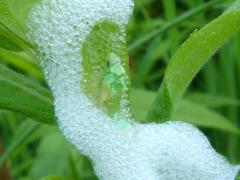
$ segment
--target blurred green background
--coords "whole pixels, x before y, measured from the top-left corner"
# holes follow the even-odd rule
[[[180,45],[194,31],[196,31],[212,20],[220,15],[233,1],[229,0],[223,1],[211,1],[201,0],[136,0],[134,13],[129,24],[128,29],[129,58],[132,84],[131,99],[131,104],[135,118],[139,121],[146,122],[145,117],[150,104],[151,104],[164,76],[164,72],[169,60]],[[182,120],[193,123],[199,127],[209,139],[214,148],[221,154],[225,155],[230,162],[235,163],[240,163],[240,138],[239,140],[240,113],[240,32],[226,43],[211,59],[203,68],[194,80],[179,107],[174,115],[174,120]],[[18,114],[0,109],[0,180],[8,180],[12,179],[23,180],[35,180],[51,175],[56,175],[68,180],[92,180],[97,179],[94,174],[91,164],[88,159],[80,155],[65,139],[60,133],[56,127],[38,124],[31,120]],[[43,75],[35,60],[22,51],[20,47],[16,44],[2,32],[0,30],[0,64],[3,64],[29,78],[33,81],[47,88]]]

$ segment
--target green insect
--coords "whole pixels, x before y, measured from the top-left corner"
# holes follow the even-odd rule
[[[107,68],[104,74],[102,84],[100,100],[102,104],[112,104],[119,103],[120,98],[121,99],[125,89],[127,86],[126,77],[126,73],[121,61],[120,57],[118,56],[114,53],[110,53],[109,60],[109,68]]]
[[[128,55],[126,54],[127,50],[126,37],[117,24],[110,23],[106,21],[95,25],[92,31],[86,39],[84,43],[81,51],[83,59],[82,63],[84,72],[83,73],[83,81],[81,82],[81,86],[84,92],[95,105],[106,113],[109,116],[114,117],[116,116],[123,117],[120,115],[127,105],[126,99],[127,101],[129,80],[128,75]]]

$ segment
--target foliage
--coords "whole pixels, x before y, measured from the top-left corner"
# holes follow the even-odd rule
[[[33,83],[27,79],[11,70],[2,65],[0,67],[0,83],[1,87],[0,91],[1,95],[0,100],[0,106],[2,109],[16,111],[24,115],[37,120],[40,122],[45,123],[54,124],[54,120],[52,98],[50,92],[38,85]]]
[[[239,127],[239,114],[240,42],[240,35],[236,34],[233,39],[229,38],[240,29],[240,11],[235,8],[219,16],[229,6],[232,1],[224,1],[216,0],[208,2],[201,0],[190,1],[186,0],[166,0],[162,1],[148,0],[137,0],[135,12],[128,29],[128,34],[130,57],[130,71],[133,89],[130,94],[130,98],[134,116],[138,121],[145,122],[164,120],[171,118],[175,120],[184,120],[194,124],[203,129],[213,145],[218,151],[224,154],[233,162],[240,162],[239,155],[240,142],[239,137],[240,132]],[[4,153],[0,158],[0,166],[7,162],[8,172],[15,179],[96,179],[89,161],[74,150],[65,140],[54,126],[47,126],[55,124],[52,95],[46,86],[42,73],[35,60],[35,46],[25,38],[26,27],[24,25],[28,10],[39,0],[0,0],[0,65],[0,128],[0,139],[4,149]],[[204,65],[218,48],[227,42],[227,44]],[[239,1],[235,1],[235,7],[239,6]],[[157,92],[160,82],[162,88]],[[186,92],[188,86],[192,80],[193,82]],[[89,85],[90,90],[97,89]],[[187,41],[181,45],[179,44],[187,39]],[[202,27],[200,31],[193,31]],[[148,113],[148,120],[144,119]],[[156,103],[151,106],[152,100]],[[86,47],[86,51],[92,48]],[[181,99],[185,92],[186,96]],[[193,80],[198,72],[197,78]],[[53,174],[57,176],[48,176]]]
[[[171,115],[173,112],[175,107],[193,78],[201,68],[202,66],[219,47],[234,34],[240,29],[240,10],[236,9],[236,10],[226,13],[210,23],[198,32],[196,31],[193,32],[185,43],[180,47],[171,60],[166,70],[164,78],[159,91],[160,91],[149,113],[149,119],[154,120],[167,120],[171,119]]]

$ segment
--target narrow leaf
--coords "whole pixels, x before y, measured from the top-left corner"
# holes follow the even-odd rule
[[[42,123],[51,124],[55,124],[53,106],[52,102],[53,100],[50,92],[36,84],[32,82],[23,76],[18,74],[2,65],[0,65],[0,108],[3,109],[13,111],[20,113],[37,121]]]
[[[5,39],[6,38],[11,39],[12,43],[16,44],[24,50],[30,55],[33,57],[35,56],[32,44],[26,40],[26,30],[27,32],[26,21],[28,20],[28,16],[29,10],[40,0],[20,0],[22,1],[16,0],[0,0],[0,32],[4,32]]]
[[[180,104],[174,114],[172,119],[175,120],[191,123],[198,126],[199,127],[211,128],[220,130],[240,135],[240,131],[237,126],[233,124],[230,120],[214,111],[207,108],[202,105],[186,100],[181,100]],[[137,120],[141,122],[146,122],[145,117],[147,113],[147,110],[157,93],[149,91],[137,89],[133,89],[130,94],[131,106],[134,115]],[[141,103],[138,103],[140,99]]]
[[[16,149],[18,149],[19,146],[22,145],[25,140],[39,127],[39,125],[34,123],[28,124],[30,123],[26,122],[27,126],[27,127],[24,132],[23,132],[18,136],[13,139],[13,140],[4,152],[4,153],[0,158],[0,168],[1,168],[3,164],[12,154]],[[21,126],[20,127],[21,129]]]
[[[29,74],[33,75],[39,79],[44,80],[44,77],[42,72],[38,66],[36,64],[26,53],[10,51],[2,48],[0,48],[0,58],[2,58],[2,60],[8,63],[14,67],[15,67],[18,69],[22,70],[28,74]]]
[[[182,120],[189,123],[194,124],[201,127],[213,128],[217,128],[217,129],[226,131],[240,135],[240,131],[237,126],[234,125],[230,120],[216,112],[212,111],[201,105],[196,104],[190,101],[182,100],[179,104],[179,108],[177,109],[176,110],[172,117],[173,120]]]
[[[186,99],[190,100],[199,104],[201,104],[205,106],[215,108],[219,107],[234,106],[240,106],[240,101],[237,99],[230,97],[219,95],[215,95],[203,93],[195,92],[193,93],[191,93],[187,94]]]
[[[161,85],[159,92],[148,114],[148,119],[152,121],[165,121],[170,119],[175,110],[179,100],[180,100],[190,83],[194,77],[199,71],[204,64],[216,51],[222,45],[240,29],[240,10],[237,8],[231,8],[232,10],[224,14],[218,18],[208,24],[198,32],[193,32],[187,40],[178,50],[171,60],[167,68],[163,82]],[[237,6],[240,1],[237,1],[236,4]]]

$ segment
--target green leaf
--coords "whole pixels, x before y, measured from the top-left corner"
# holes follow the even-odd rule
[[[201,105],[196,104],[192,102],[184,100],[181,100],[179,104],[179,109],[178,107],[172,117],[173,120],[182,120],[182,121],[196,125],[200,127],[212,128],[216,128],[220,130],[227,131],[236,134],[240,135],[240,131],[237,126],[233,124],[230,120],[216,112],[212,111]]]
[[[178,120],[186,122],[191,123],[200,127],[211,128],[220,130],[240,135],[240,130],[228,119],[214,111],[207,108],[202,105],[194,103],[190,101],[184,100],[183,99],[175,112],[172,117],[173,120]],[[148,91],[139,89],[133,89],[130,94],[131,106],[134,115],[137,120],[141,122],[146,122],[145,117],[147,113],[147,110],[157,93],[155,92]],[[141,101],[139,104],[139,99],[141,99]]]
[[[37,121],[42,123],[51,124],[55,124],[54,112],[53,107],[53,99],[50,92],[29,80],[23,76],[9,69],[2,65],[0,65],[0,108],[3,109],[13,111],[20,113]]]
[[[12,14],[10,5],[9,4],[10,0],[0,0],[0,24],[6,29],[4,30],[8,29],[14,32],[15,33],[23,35],[23,29],[22,27],[17,20],[14,15],[15,14]]]
[[[237,8],[232,8],[232,10],[224,14],[218,18],[209,23],[205,27],[198,31],[193,32],[187,40],[178,50],[171,60],[166,70],[164,79],[161,85],[159,92],[152,105],[148,114],[147,118],[152,121],[165,121],[170,119],[176,108],[179,101],[185,92],[188,86],[194,77],[199,71],[204,64],[216,51],[222,45],[240,29],[240,10]],[[235,5],[238,5],[239,1],[236,1]]]
[[[10,50],[16,51],[20,51],[22,50],[16,43],[16,41],[15,43],[13,39],[12,41],[12,38],[7,35],[4,30],[0,28],[0,47]]]
[[[10,51],[2,48],[0,48],[0,58],[2,58],[2,60],[19,69],[22,70],[28,74],[33,75],[39,79],[44,80],[44,76],[42,72],[35,62],[25,53],[19,52]]]
[[[64,176],[66,173],[70,164],[69,163],[69,155],[71,146],[68,144],[63,135],[58,132],[56,132],[45,136],[40,143],[39,147],[38,148],[36,158],[34,159],[33,166],[29,173],[29,178],[32,179],[38,179],[42,177],[47,176],[50,174],[52,174],[60,176]]]
[[[7,28],[13,32],[21,36],[21,37],[25,37],[25,33],[27,29],[25,25],[26,20],[27,21],[29,10],[40,0],[24,0],[18,1],[20,0],[0,0],[0,24]]]
[[[33,45],[26,40],[26,32],[27,30],[26,23],[29,11],[39,0],[20,0],[22,1],[16,0],[0,0],[0,32],[4,32],[4,37],[10,39],[11,39],[12,44],[16,44],[28,53],[33,57],[35,56],[34,51]]]
[[[190,93],[186,95],[186,99],[191,100],[193,102],[197,102],[195,103],[201,104],[205,106],[215,108],[219,107],[234,106],[240,106],[240,101],[234,98],[220,95],[207,94],[205,93],[193,92],[195,93]]]

